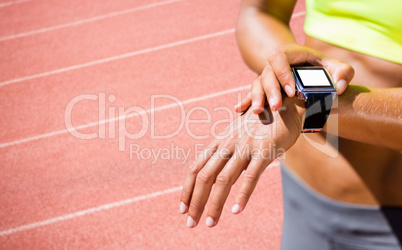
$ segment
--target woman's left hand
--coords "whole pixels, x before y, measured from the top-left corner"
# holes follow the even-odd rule
[[[181,196],[180,213],[188,213],[187,226],[194,227],[198,224],[214,184],[214,190],[208,210],[207,215],[206,225],[212,227],[218,223],[225,202],[232,186],[237,180],[243,171],[245,171],[240,190],[236,198],[235,204],[232,208],[232,212],[236,214],[243,211],[254,189],[261,174],[272,161],[283,154],[295,143],[300,134],[301,129],[302,117],[305,111],[304,102],[294,98],[284,98],[283,102],[284,106],[280,110],[273,112],[268,108],[258,115],[249,110],[245,115],[241,116],[223,131],[221,138],[214,139],[198,158],[194,161],[188,169]]]

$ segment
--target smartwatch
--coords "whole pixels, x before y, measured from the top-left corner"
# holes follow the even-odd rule
[[[306,111],[303,125],[304,123],[301,133],[321,132],[331,111],[333,100],[336,96],[336,89],[331,77],[325,68],[320,66],[302,66],[300,67],[292,67],[292,71],[296,85],[296,96],[300,99],[305,101]]]

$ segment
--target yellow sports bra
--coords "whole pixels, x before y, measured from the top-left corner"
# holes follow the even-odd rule
[[[306,0],[306,16],[304,28],[306,34],[332,44],[362,53],[397,63],[402,64],[402,0]]]

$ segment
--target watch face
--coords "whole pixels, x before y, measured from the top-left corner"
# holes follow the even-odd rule
[[[316,89],[334,89],[334,86],[332,82],[330,77],[327,72],[323,67],[294,67],[293,70],[296,79],[299,84],[305,89],[313,88]]]

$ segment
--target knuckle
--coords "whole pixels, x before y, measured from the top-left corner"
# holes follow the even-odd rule
[[[209,158],[216,152],[217,148],[215,147],[211,147],[207,146],[209,147],[205,148],[202,154],[202,157],[204,160]],[[202,168],[198,168],[198,173],[201,169]]]
[[[255,79],[252,83],[252,90],[254,86],[258,84],[260,84],[261,79],[261,75],[259,76],[257,76],[259,77]]]
[[[269,53],[267,57],[268,64],[269,62],[270,64],[274,61],[277,56],[276,55],[277,52],[273,51]]]
[[[355,71],[353,67],[351,65],[347,64],[345,66],[347,74],[347,76],[351,79],[354,77]]]
[[[253,182],[257,181],[258,179],[258,174],[253,172],[249,172],[245,171],[247,172],[245,173],[243,178],[248,181]]]
[[[217,176],[216,180],[216,184],[221,185],[230,185],[231,183],[231,177],[230,177],[226,174],[221,174]]]
[[[276,74],[277,77],[279,81],[285,83],[289,82],[290,77],[289,72],[288,70],[280,70],[282,71],[278,71]]]
[[[218,149],[215,145],[214,147],[208,147],[208,148],[205,154],[205,157],[211,157],[214,153],[218,151]]]
[[[271,85],[272,81],[273,76],[274,78],[274,73],[272,68],[265,70],[261,75],[261,80],[260,84],[263,89],[264,89],[264,87]]]
[[[215,203],[211,203],[208,208],[209,210],[214,211],[219,211],[221,210],[221,206],[219,204]]]
[[[199,172],[198,166],[197,166],[196,162],[192,162],[189,167],[188,170],[189,173],[195,175]]]
[[[246,201],[249,200],[249,199],[251,195],[248,193],[244,191],[240,191],[238,195],[241,199]]]
[[[211,178],[207,172],[208,171],[202,170],[200,171],[199,172],[197,176],[196,181],[197,182],[201,184],[205,184],[211,181]]]
[[[277,58],[278,57],[279,57],[283,56],[284,52],[283,48],[277,48],[279,49],[272,50],[268,55],[268,61],[270,61],[270,62]]]
[[[264,76],[262,76],[261,86],[264,88],[267,86],[269,86],[272,81],[271,82],[272,77],[272,73],[271,75],[269,71],[269,73],[267,72],[266,71]]]
[[[193,201],[191,201],[189,209],[193,210],[194,211],[198,211],[202,208],[200,204],[200,203]]]
[[[230,152],[231,147],[232,149],[233,141],[229,138],[227,138],[227,139],[221,142],[220,147],[218,151],[216,153],[222,156],[223,155],[228,155]]]
[[[191,192],[185,188],[183,188],[182,191],[182,196],[181,194],[182,200],[187,200],[192,194],[192,192]]]
[[[354,77],[355,73],[355,72],[354,68],[350,65],[339,60],[335,59],[333,59],[334,64],[330,67],[328,68],[332,68],[333,71],[340,75],[345,80],[349,81]]]
[[[223,147],[216,156],[216,159],[227,160],[231,157],[231,153],[229,147],[230,147],[229,143],[225,142],[223,145]]]
[[[279,51],[283,54],[283,53],[287,53],[285,52],[287,51],[291,48],[295,46],[299,46],[298,45],[292,44],[285,44],[280,46],[276,49]]]

